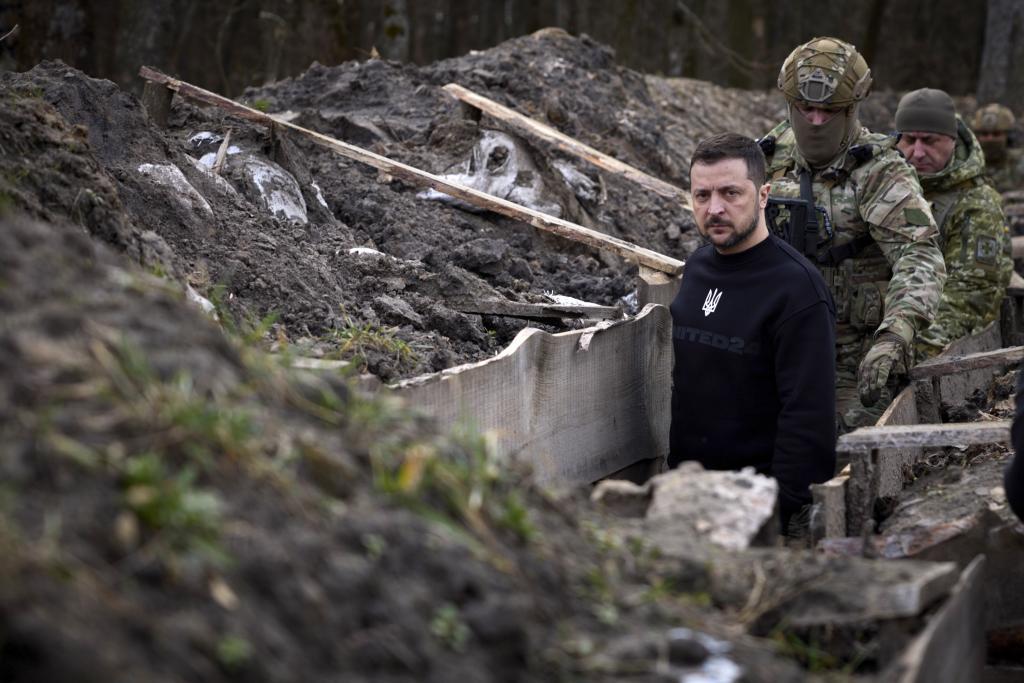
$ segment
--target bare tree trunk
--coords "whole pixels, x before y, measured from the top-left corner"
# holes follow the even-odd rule
[[[998,100],[1018,111],[1024,106],[1024,73],[1019,66],[1024,58],[1024,5],[1016,0],[988,0],[985,37],[977,95],[980,104]]]

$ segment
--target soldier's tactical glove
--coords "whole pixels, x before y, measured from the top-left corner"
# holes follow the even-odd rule
[[[906,372],[908,365],[908,344],[903,338],[893,332],[883,332],[878,336],[860,364],[858,374],[858,389],[861,402],[865,407],[871,407],[877,403],[890,376]]]

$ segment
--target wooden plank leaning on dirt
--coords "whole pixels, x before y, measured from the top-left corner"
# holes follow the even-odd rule
[[[659,195],[679,201],[683,208],[692,212],[690,196],[687,191],[644,172],[562,133],[551,126],[530,118],[492,100],[451,82],[442,88],[459,100],[483,112],[506,125],[516,133],[538,139],[550,144],[559,150],[583,160],[602,170],[622,176]]]
[[[185,97],[221,108],[236,116],[258,123],[294,131],[346,157],[369,165],[415,186],[432,188],[463,200],[485,210],[489,210],[527,223],[539,229],[573,241],[613,252],[630,261],[656,270],[674,275],[682,273],[683,262],[622,240],[487,194],[333,138],[237,103],[217,94],[168,76],[144,65],[138,73],[145,80],[161,84]]]
[[[617,319],[623,317],[620,307],[591,304],[572,305],[541,303],[528,303],[500,300],[456,302],[452,304],[455,309],[466,313],[531,318]]]
[[[1010,365],[1018,363],[1024,360],[1024,346],[1012,347],[980,352],[961,356],[943,357],[938,357],[921,363],[911,369],[909,375],[912,380],[917,380],[973,370]]]

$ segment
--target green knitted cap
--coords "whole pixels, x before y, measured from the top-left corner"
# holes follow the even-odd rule
[[[895,116],[897,132],[926,132],[942,134],[955,138],[957,134],[957,127],[955,107],[952,98],[943,90],[924,88],[907,93],[900,101]]]

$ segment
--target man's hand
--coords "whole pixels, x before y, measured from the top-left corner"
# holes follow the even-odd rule
[[[877,403],[890,375],[906,372],[908,365],[908,344],[903,338],[893,332],[884,332],[879,335],[859,366],[858,377],[858,389],[861,402],[865,407],[871,407]]]

